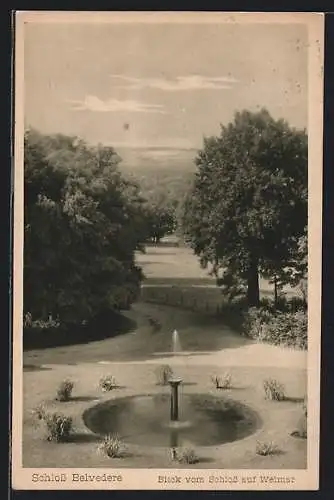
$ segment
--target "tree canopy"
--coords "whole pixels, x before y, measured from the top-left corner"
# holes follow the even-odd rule
[[[183,200],[191,182],[193,174],[186,169],[180,172],[176,171],[157,168],[156,170],[142,168],[139,175],[135,176],[132,173],[131,177],[139,185],[141,195],[146,199],[145,208],[147,227],[147,235],[149,240],[158,243],[165,236],[176,232],[180,233],[180,215],[182,212]]]
[[[67,321],[87,319],[107,309],[118,310],[128,308],[137,297],[142,276],[141,271],[135,264],[134,252],[140,248],[145,238],[145,228],[142,198],[136,185],[123,179],[118,169],[120,159],[112,147],[91,146],[75,137],[69,137],[62,135],[46,136],[29,129],[25,134],[24,155],[25,250],[24,255],[24,309],[35,317],[44,318],[50,315]]]
[[[183,220],[183,228],[186,239],[205,267],[210,266],[220,285],[225,285],[229,288],[245,286],[249,305],[259,305],[259,275],[287,282],[295,278],[294,272],[300,249],[300,238],[305,237],[307,222],[307,132],[291,128],[286,121],[274,119],[264,108],[258,112],[241,111],[235,114],[234,121],[226,126],[222,126],[220,136],[205,138],[203,147],[196,158],[197,170],[193,185],[185,201]]]

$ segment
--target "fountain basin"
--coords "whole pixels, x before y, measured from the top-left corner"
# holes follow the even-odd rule
[[[152,394],[146,395],[130,396],[106,401],[87,409],[83,415],[84,424],[94,433],[99,435],[116,434],[126,443],[142,446],[163,447],[178,446],[213,446],[231,442],[242,439],[254,433],[262,424],[260,417],[253,409],[235,400],[203,394],[183,394],[180,399],[179,420],[173,423],[170,419],[170,394]]]

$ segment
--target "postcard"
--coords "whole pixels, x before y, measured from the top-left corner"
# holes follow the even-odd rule
[[[319,488],[320,351],[321,320],[322,156],[324,15],[320,13],[268,13],[17,11],[15,15],[14,83],[14,147],[13,342],[12,485],[15,490],[315,490]]]

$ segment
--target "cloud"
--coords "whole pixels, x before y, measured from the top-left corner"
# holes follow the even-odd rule
[[[160,113],[165,114],[166,112],[163,105],[155,104],[151,104],[133,100],[122,100],[114,99],[102,100],[95,96],[86,96],[83,101],[77,100],[66,101],[71,104],[71,109],[75,111],[83,111],[106,112],[117,112],[124,111],[129,112],[152,113]]]
[[[114,75],[109,75],[113,78],[122,80],[127,83],[119,85],[115,85],[115,87],[124,88],[131,90],[138,90],[146,88],[156,89],[168,92],[179,91],[187,91],[211,89],[214,90],[227,90],[232,88],[232,85],[238,81],[234,78],[229,76],[211,77],[199,75],[178,76],[174,79],[160,78],[138,78],[118,74]]]

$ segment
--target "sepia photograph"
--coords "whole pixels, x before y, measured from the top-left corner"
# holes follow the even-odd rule
[[[323,21],[322,13],[123,13],[26,11],[15,13],[14,262],[12,478],[14,489],[317,489],[319,470],[319,403],[320,385]]]

